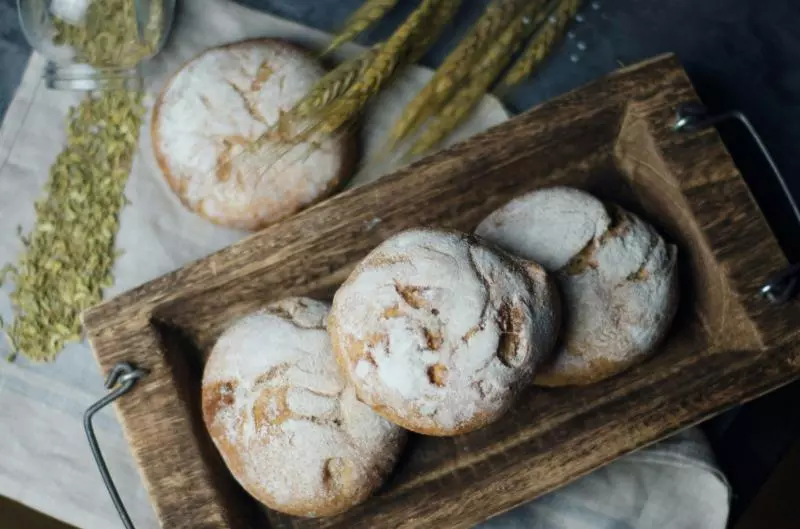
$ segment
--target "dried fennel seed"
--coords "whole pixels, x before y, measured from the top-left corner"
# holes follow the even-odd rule
[[[74,48],[79,60],[95,67],[132,68],[142,60],[155,52],[161,37],[163,10],[160,2],[149,2],[150,8],[148,20],[140,39],[137,25],[135,8],[136,0],[89,0],[85,15],[79,23],[54,16],[52,20],[54,29],[53,42],[58,45],[68,45]]]
[[[545,19],[550,9],[542,9],[541,2],[531,2],[500,35],[489,47],[472,69],[474,73],[467,81],[466,85],[459,89],[410,148],[408,156],[416,156],[425,152],[439,143],[466,118],[510,61],[517,49]]]
[[[395,145],[417,129],[448,100],[454,90],[469,73],[470,67],[481,53],[514,17],[521,7],[521,0],[494,0],[483,14],[436,71],[433,77],[407,106],[389,134],[386,151],[393,149]]]
[[[140,93],[106,92],[86,99],[71,110],[68,119],[66,147],[58,156],[50,171],[43,197],[35,203],[36,223],[31,233],[21,238],[24,248],[16,266],[6,268],[7,275],[15,284],[10,297],[14,309],[15,321],[2,325],[11,346],[12,358],[19,352],[36,361],[51,361],[67,342],[80,341],[79,313],[102,300],[102,290],[112,284],[112,266],[115,259],[114,240],[119,225],[118,214],[126,201],[123,193],[136,147],[143,110]]]
[[[396,5],[399,0],[366,0],[347,20],[342,31],[338,34],[324,51],[323,55],[330,53],[334,49],[351,40],[378,21]]]
[[[562,35],[569,22],[576,14],[581,4],[581,0],[562,0],[557,4],[549,15],[549,20],[533,37],[525,50],[506,74],[500,84],[504,87],[509,87],[519,83],[531,75],[535,68],[539,66]]]

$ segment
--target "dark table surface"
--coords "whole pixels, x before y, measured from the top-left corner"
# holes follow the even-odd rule
[[[571,25],[572,38],[567,38],[532,79],[508,94],[505,101],[511,110],[520,111],[584,84],[615,69],[664,52],[676,53],[691,77],[701,97],[712,110],[740,109],[750,118],[774,156],[795,196],[800,197],[800,157],[794,155],[800,146],[800,0],[585,0],[581,20]],[[763,481],[792,438],[800,434],[800,386],[795,384],[724,417],[709,428],[716,450],[737,494],[734,516]],[[736,125],[719,128],[724,139],[791,260],[800,260],[800,226],[751,140]],[[0,117],[4,114],[23,72],[30,51],[19,28],[15,11],[15,0],[0,0]],[[246,0],[241,3],[326,31],[335,31],[362,0]],[[482,10],[486,1],[466,0],[448,32],[421,62],[436,66]],[[380,25],[361,36],[360,42],[367,43],[383,38],[416,3],[405,0]]]

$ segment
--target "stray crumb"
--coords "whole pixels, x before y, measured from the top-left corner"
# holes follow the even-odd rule
[[[429,382],[433,385],[440,387],[444,387],[448,369],[446,366],[438,362],[437,364],[430,366],[427,371]]]

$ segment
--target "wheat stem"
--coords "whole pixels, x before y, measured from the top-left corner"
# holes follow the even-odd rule
[[[265,139],[279,140],[277,145],[271,147],[275,162],[284,158],[295,149],[297,143],[307,141],[318,133],[331,134],[353,129],[356,119],[373,96],[380,92],[401,66],[415,60],[424,53],[436,39],[461,4],[461,0],[423,0],[420,4],[387,40],[356,58],[346,61],[320,79],[304,97],[284,116],[293,129],[290,139],[284,134],[278,134],[280,122],[270,128],[251,144],[250,152],[262,147]],[[266,171],[273,164],[267,164]]]
[[[342,30],[322,53],[324,55],[329,53],[336,48],[351,40],[379,20],[396,5],[398,0],[367,0],[347,20]]]
[[[541,2],[532,2],[517,15],[513,21],[488,48],[481,58],[471,70],[476,73],[469,78],[466,86],[456,92],[429,126],[414,143],[409,151],[409,156],[416,156],[428,150],[439,143],[457,126],[463,121],[508,64],[518,48],[543,21],[548,14],[548,9],[541,9]]]
[[[296,118],[308,118],[342,95],[350,88],[371,64],[377,52],[377,46],[356,57],[343,62],[316,82],[312,88],[292,109],[292,115]]]
[[[462,4],[461,0],[441,0],[437,5],[435,13],[430,18],[427,22],[424,31],[420,31],[419,41],[414,43],[409,63],[416,63],[428,50],[437,40],[446,26],[447,26]]]
[[[440,6],[450,0],[423,0],[419,7],[401,24],[386,42],[377,45],[357,58],[346,61],[320,79],[303,99],[297,103],[285,117],[294,129],[290,139],[279,133],[281,120],[258,137],[249,148],[251,152],[262,148],[266,139],[277,140],[277,145],[269,147],[274,157],[272,163],[265,164],[264,172],[291,153],[299,142],[309,141],[318,133],[332,134],[353,128],[355,119],[361,112],[369,99],[380,91],[394,74],[400,65],[405,63],[410,56],[420,51],[414,51],[414,44],[423,38],[425,28]]]
[[[449,98],[455,88],[469,73],[471,63],[490,43],[514,17],[522,5],[521,0],[494,0],[458,45],[447,57],[437,70],[433,77],[406,107],[403,113],[390,131],[385,150],[390,150],[399,142],[412,133]]]
[[[320,129],[324,132],[333,132],[359,114],[370,98],[379,92],[392,77],[399,67],[407,62],[411,55],[415,53],[414,44],[423,38],[425,28],[431,17],[435,15],[441,0],[423,0],[420,4],[382,45],[378,49],[370,65],[344,95],[327,108]]]
[[[549,17],[548,23],[544,25],[531,40],[527,47],[504,77],[501,83],[502,87],[509,87],[519,83],[529,76],[543,61],[555,44],[561,37],[569,22],[576,15],[582,0],[564,0],[555,6]]]

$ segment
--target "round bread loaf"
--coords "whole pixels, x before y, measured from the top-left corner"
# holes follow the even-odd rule
[[[490,249],[472,236],[453,232],[419,229],[405,231],[383,242],[360,263],[334,296],[328,327],[337,359],[352,381],[361,400],[388,419],[412,431],[430,435],[455,435],[477,429],[496,420],[508,409],[523,386],[529,384],[538,363],[552,351],[558,332],[560,312],[557,290],[543,269],[527,270],[514,258]]]
[[[304,298],[291,298],[269,305],[266,309],[243,318],[223,333],[213,348],[205,367],[202,384],[202,407],[204,420],[212,439],[234,477],[253,496],[274,510],[298,516],[327,516],[342,512],[366,499],[385,479],[395,464],[405,438],[405,432],[378,415],[357,399],[354,389],[339,372],[325,327],[329,309],[327,304]]]
[[[277,221],[329,195],[342,180],[350,175],[355,163],[355,137],[351,135],[336,138],[317,136],[302,141],[291,138],[298,128],[284,116],[324,73],[322,67],[304,51],[290,44],[270,39],[257,39],[209,49],[185,64],[168,82],[155,103],[152,124],[152,140],[156,159],[169,185],[188,208],[216,223],[233,228],[256,229]]]
[[[666,244],[661,236],[646,222],[617,206],[607,206],[589,194],[572,188],[556,187],[532,192],[515,199],[491,214],[476,228],[476,233],[519,257],[538,262],[555,275],[561,289],[565,314],[562,339],[553,358],[545,363],[536,375],[535,384],[547,386],[590,384],[618,373],[650,354],[665,335],[677,309],[678,288],[675,246]]]

